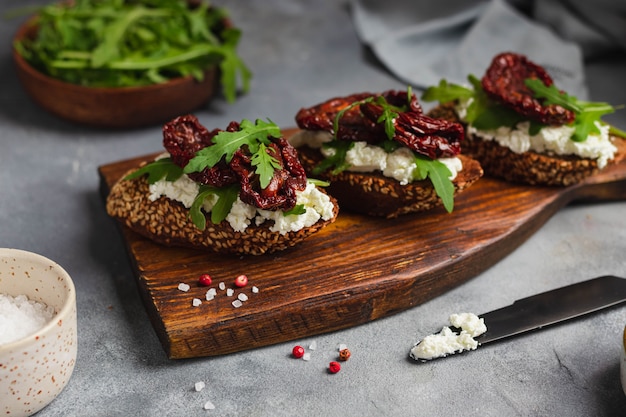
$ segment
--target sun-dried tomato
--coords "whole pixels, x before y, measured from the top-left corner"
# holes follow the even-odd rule
[[[484,90],[490,98],[510,108],[530,119],[548,125],[562,125],[571,123],[575,116],[573,112],[559,105],[553,104],[544,104],[542,99],[533,98],[533,93],[525,84],[525,80],[529,78],[541,80],[547,86],[551,86],[554,82],[545,69],[529,60],[523,55],[507,52],[495,56],[481,81]]]
[[[410,112],[399,112],[393,122],[395,130],[393,139],[412,150],[433,159],[445,157],[453,157],[459,154],[461,149],[460,143],[465,137],[463,125],[443,119],[437,119],[427,116],[422,113]],[[364,115],[371,120],[378,120],[383,110],[379,105],[367,103],[360,107]],[[387,136],[379,136],[379,141],[385,138]]]
[[[163,144],[166,150],[168,151],[173,162],[182,167],[184,167],[195,155],[197,151],[209,145],[213,136],[205,127],[200,124],[197,118],[193,115],[185,115],[177,118],[167,123],[163,127]]]
[[[235,183],[240,183],[241,187],[240,197],[242,201],[262,209],[273,210],[290,210],[296,205],[296,191],[303,191],[306,186],[306,174],[298,158],[297,150],[283,138],[271,138],[272,142],[268,147],[268,151],[279,163],[282,169],[276,169],[269,185],[263,190],[260,186],[259,179],[251,162],[251,156],[246,145],[235,152],[231,161],[227,164],[224,159],[214,166],[188,175],[191,179],[202,184],[220,187]],[[213,145],[212,138],[223,130],[217,129],[210,132],[192,115],[185,115],[177,118],[167,123],[163,128],[164,146],[175,163],[182,167],[186,166],[199,150]],[[232,132],[240,130],[240,124],[233,121],[227,126],[226,131]]]
[[[282,137],[269,144],[267,151],[281,164],[281,169],[276,169],[269,184],[265,189],[261,188],[258,175],[254,174],[254,168],[251,164],[251,155],[242,149],[234,153],[230,166],[239,178],[241,186],[240,199],[245,203],[267,210],[291,210],[296,204],[297,196],[295,191],[303,191],[306,186],[306,174],[298,158],[295,149]]]
[[[213,137],[221,131],[221,129],[215,129],[210,132],[199,122],[196,116],[192,115],[183,115],[165,124],[163,128],[163,144],[166,150],[168,151],[173,162],[183,168],[195,155],[199,150],[211,145]],[[199,183],[218,187],[222,187],[237,182],[238,178],[226,163],[222,161],[212,168],[207,168],[202,171],[189,174],[190,178]],[[235,126],[229,126],[230,129],[239,128],[238,124]]]
[[[296,123],[300,128],[308,130],[321,130],[334,133],[334,123],[338,113],[359,101],[374,97],[382,96],[389,104],[399,107],[406,106],[409,102],[409,111],[422,113],[422,109],[415,94],[412,93],[410,103],[406,91],[389,90],[382,93],[358,93],[343,97],[336,97],[312,107],[300,109],[296,116]],[[343,113],[338,127],[337,138],[342,140],[361,141],[373,143],[379,140],[380,133],[384,132],[384,128],[372,120],[365,118],[357,105]]]

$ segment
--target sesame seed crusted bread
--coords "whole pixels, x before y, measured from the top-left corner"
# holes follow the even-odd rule
[[[317,174],[316,177],[329,181],[330,185],[327,189],[329,193],[337,198],[342,209],[350,211],[379,217],[394,218],[404,214],[427,211],[442,205],[441,199],[437,195],[433,186],[429,180],[416,181],[402,186],[399,181],[385,176],[377,172],[356,172],[344,171],[335,175],[327,173]],[[480,178],[483,173],[479,162],[459,154],[464,168],[459,172],[453,182],[455,189],[455,195],[466,189]],[[311,172],[323,158],[322,154],[317,150],[304,145],[298,148],[300,161],[307,172]]]
[[[484,170],[486,175],[502,179],[509,182],[532,185],[555,186],[568,186],[578,183],[584,179],[597,173],[599,169],[596,160],[581,157],[574,155],[559,155],[552,153],[539,153],[531,151],[517,153],[491,140],[482,140],[478,135],[466,133],[466,138],[463,144],[463,153],[479,161]],[[432,117],[438,117],[464,124],[455,112],[453,103],[446,103],[435,107],[427,113]],[[612,137],[612,141],[616,141],[616,137]]]
[[[239,254],[260,255],[286,249],[296,245],[335,221],[338,213],[338,207],[335,199],[331,197],[334,207],[332,219],[326,220],[321,219],[313,225],[297,231],[290,231],[284,234],[271,231],[271,221],[266,221],[260,225],[252,224],[242,232],[235,231],[226,220],[216,225],[212,223],[207,215],[206,229],[200,231],[189,218],[189,210],[180,203],[165,197],[161,197],[152,202],[149,197],[150,193],[148,183],[145,176],[130,180],[121,180],[114,184],[107,198],[106,207],[107,213],[135,232],[165,246],[179,246],[227,254]]]

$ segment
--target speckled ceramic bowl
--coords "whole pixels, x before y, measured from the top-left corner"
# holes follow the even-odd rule
[[[621,371],[621,381],[624,393],[626,396],[626,327],[625,325],[623,336],[623,343],[621,357],[621,363],[620,367]]]
[[[35,413],[53,401],[67,384],[73,372],[77,353],[77,333],[76,298],[74,285],[68,273],[56,263],[42,256],[23,250],[0,248],[0,293],[12,296],[24,295],[30,299],[54,307],[55,315],[42,328],[20,339],[0,344],[0,416],[27,416]]]

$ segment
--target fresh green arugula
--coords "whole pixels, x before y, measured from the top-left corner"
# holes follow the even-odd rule
[[[614,112],[615,108],[608,103],[600,102],[592,102],[580,100],[573,96],[559,90],[553,85],[548,87],[539,80],[533,79],[527,79],[525,82],[526,86],[534,92],[537,97],[544,99],[544,103],[549,104],[557,104],[573,112],[576,116],[573,125],[575,130],[571,139],[577,142],[585,141],[589,134],[599,134],[600,131],[596,123],[603,123],[601,117]]]
[[[232,185],[220,188],[206,185],[201,185],[199,191],[190,208],[189,215],[195,226],[200,230],[205,230],[206,226],[206,218],[202,209],[205,199],[211,195],[217,195],[217,200],[211,211],[211,222],[214,224],[219,224],[226,218],[230,211],[239,194],[240,188],[238,184],[232,184]]]
[[[206,69],[218,65],[220,69],[221,83],[226,99],[230,102],[235,101],[239,82],[244,92],[248,91],[251,72],[236,51],[242,31],[235,28],[223,28],[223,21],[228,15],[224,9],[210,6],[205,2],[200,2],[197,7],[189,7],[188,2],[183,0],[148,0],[140,2],[129,0],[74,0],[69,7],[66,2],[59,2],[39,8],[37,22],[38,29],[36,38],[16,42],[15,48],[29,63],[43,73],[70,83],[96,87],[115,87],[140,86],[164,82],[173,78],[190,75],[202,80]]]
[[[146,175],[149,184],[153,184],[162,179],[165,178],[166,181],[175,181],[183,175],[183,169],[177,165],[169,158],[161,158],[149,163],[129,174],[123,179],[130,180]]]
[[[354,145],[353,141],[334,140],[325,143],[321,146],[328,149],[333,149],[334,153],[320,162],[312,171],[315,176],[330,169],[332,174],[335,175],[350,168],[350,164],[345,161],[347,153]]]
[[[269,153],[275,153],[275,148],[268,148],[264,143],[260,143],[258,151],[252,155],[251,162],[252,166],[256,167],[255,171],[259,176],[261,189],[266,189],[274,175],[274,171],[282,168],[282,166],[278,160]]]
[[[271,121],[266,122],[258,118],[254,123],[244,118],[240,124],[240,130],[234,132],[222,131],[212,138],[214,144],[199,150],[184,168],[185,173],[199,172],[207,168],[211,168],[224,158],[227,163],[231,161],[235,152],[243,146],[247,146],[252,158],[252,165],[256,167],[254,172],[258,175],[263,189],[269,184],[275,169],[281,168],[278,160],[269,154],[267,146],[271,143],[270,137],[280,138],[281,134],[280,128]]]
[[[437,101],[441,103],[446,103],[458,100],[471,100],[464,120],[480,130],[492,130],[503,126],[512,128],[520,122],[528,120],[510,108],[501,105],[490,99],[483,90],[479,78],[469,74],[468,79],[471,87],[467,87],[449,83],[444,79],[436,86],[429,87],[422,95],[422,101]],[[528,79],[524,82],[537,98],[543,99],[545,104],[557,104],[575,113],[575,120],[572,125],[575,129],[571,139],[575,141],[584,141],[590,133],[596,133],[600,132],[595,122],[603,123],[601,117],[614,111],[614,107],[606,103],[586,102],[560,91],[553,85],[549,87],[539,80],[533,79]],[[531,121],[529,134],[534,135],[544,126],[537,122]],[[626,133],[611,127],[612,133],[622,136]]]
[[[452,174],[448,167],[440,161],[431,159],[421,155],[415,154],[415,160],[416,168],[414,172],[414,179],[419,180],[429,179],[433,185],[436,193],[441,199],[445,209],[449,212],[453,212],[454,202],[454,186],[451,180],[449,179]]]
[[[336,137],[340,120],[346,112],[364,103],[373,102],[381,106],[383,110],[376,122],[384,124],[385,128],[386,140],[376,145],[384,149],[388,154],[399,147],[399,143],[393,140],[395,133],[395,127],[394,120],[398,117],[398,113],[407,111],[412,94],[410,86],[408,92],[408,101],[406,106],[398,107],[391,105],[382,96],[366,98],[353,103],[338,113],[334,121],[335,138],[331,141],[324,144],[323,146],[335,149],[335,153],[324,160],[314,168],[313,173],[318,174],[330,169],[331,174],[335,175],[351,167],[345,160],[347,152],[353,147],[354,142],[340,140]],[[445,164],[414,152],[416,168],[414,172],[414,180],[420,180],[429,179],[433,185],[436,193],[441,199],[447,212],[452,212],[454,203],[454,185],[450,179],[451,173]],[[469,89],[461,87],[457,90],[462,92]]]

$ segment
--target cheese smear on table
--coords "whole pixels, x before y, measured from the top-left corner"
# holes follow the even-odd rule
[[[405,185],[413,181],[413,174],[416,168],[413,152],[408,148],[402,146],[389,154],[379,146],[371,145],[363,141],[355,141],[351,149],[347,152],[345,162],[351,165],[348,171],[357,172],[369,172],[380,171],[385,176],[399,181],[401,185]],[[322,144],[332,141],[332,135],[325,131],[302,131],[291,137],[290,142],[294,147],[307,146],[314,149],[318,149],[326,157],[332,156],[336,151],[332,148],[323,148]],[[451,171],[449,179],[453,180],[462,168],[462,161],[456,157],[437,159]]]
[[[616,146],[610,141],[609,128],[607,124],[595,123],[600,133],[598,134],[590,133],[585,141],[578,142],[571,139],[575,129],[569,125],[557,126],[544,126],[536,135],[529,135],[530,122],[526,121],[518,123],[514,128],[502,127],[491,130],[478,130],[470,124],[467,129],[468,133],[475,136],[479,136],[482,140],[495,141],[501,146],[506,147],[516,153],[531,151],[544,154],[551,153],[559,155],[576,155],[580,157],[597,160],[598,168],[604,168],[617,151]],[[465,116],[469,102],[456,107],[457,113],[462,120]]]
[[[259,225],[270,219],[275,223],[268,229],[273,232],[278,232],[283,235],[291,231],[297,231],[315,224],[319,219],[328,220],[333,217],[333,204],[328,196],[319,190],[314,184],[308,183],[306,189],[296,193],[298,205],[302,204],[306,211],[299,215],[293,214],[285,216],[282,211],[262,210],[241,201],[238,197],[225,219],[236,232],[244,232],[252,223]],[[186,208],[190,208],[199,191],[199,184],[192,180],[187,175],[183,175],[175,181],[160,180],[150,185],[150,200],[154,201],[162,196],[182,203]],[[205,200],[202,207],[205,212],[209,213],[217,201],[217,196],[209,195]]]
[[[410,352],[410,357],[416,360],[429,360],[468,350],[474,350],[478,347],[478,343],[474,338],[486,332],[487,328],[483,320],[474,314],[470,313],[461,313],[459,314],[452,314],[449,318],[450,324],[455,327],[461,329],[460,333],[456,333],[449,327],[445,326],[439,333],[428,336],[413,347]]]

